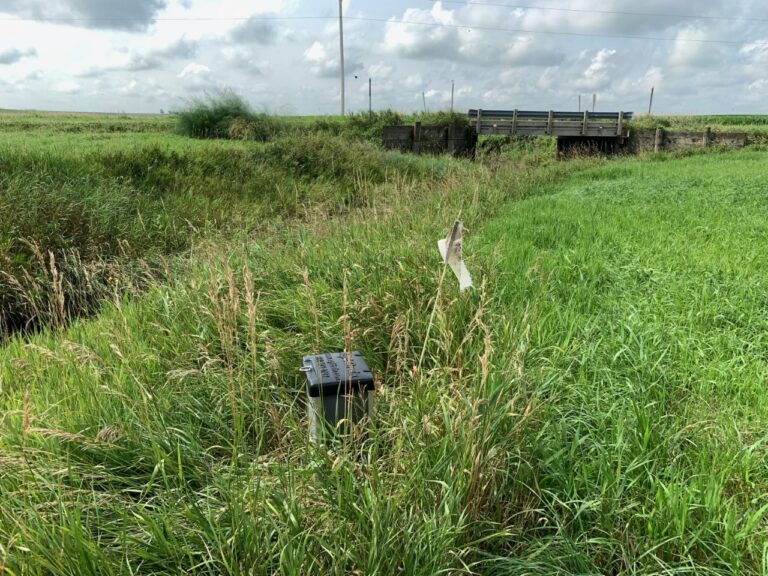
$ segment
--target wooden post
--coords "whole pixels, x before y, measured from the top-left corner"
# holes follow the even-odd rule
[[[587,134],[587,130],[588,114],[590,113],[586,109],[583,113],[581,132],[582,136]]]
[[[476,118],[477,125],[477,129],[476,131],[479,136],[482,132],[482,109],[478,109],[477,112],[477,120]]]
[[[649,107],[648,111],[648,115],[651,115],[652,111],[653,100],[655,87],[652,86],[650,94]]]
[[[622,136],[623,128],[623,111],[620,111],[619,114],[618,119],[617,132],[617,136]]]
[[[514,109],[513,113],[512,128],[512,134],[516,134],[517,125],[518,117],[518,110]]]
[[[711,143],[711,128],[707,127],[704,132],[703,135],[703,146],[705,147],[709,147]]]
[[[416,122],[414,128],[414,137],[413,152],[417,154],[421,154],[421,143],[422,131],[420,122]]]
[[[550,135],[552,134],[553,116],[554,113],[551,109],[548,114],[547,134]]]
[[[654,152],[659,152],[663,147],[663,129],[658,127],[655,134],[654,145]]]

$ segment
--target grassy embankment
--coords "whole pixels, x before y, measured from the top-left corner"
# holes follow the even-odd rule
[[[253,573],[508,574],[765,573],[767,466],[763,439],[768,412],[760,390],[765,379],[765,224],[758,209],[765,201],[764,153],[747,151],[662,161],[666,158],[555,164],[540,157],[501,160],[492,167],[444,158],[410,158],[382,153],[369,144],[321,146],[290,138],[269,144],[192,142],[152,135],[163,142],[157,189],[146,172],[132,175],[119,160],[123,154],[145,167],[147,148],[117,138],[88,152],[63,174],[127,194],[144,222],[170,204],[139,204],[188,190],[193,174],[202,181],[186,193],[204,207],[184,245],[146,244],[160,255],[181,250],[140,295],[119,295],[95,317],[25,338],[17,334],[0,351],[0,565],[6,574]],[[302,353],[348,346],[362,350],[378,374],[381,393],[377,421],[361,459],[350,453],[325,454],[307,444],[299,367]],[[479,290],[461,296],[437,263],[435,241],[459,210],[470,232],[465,250]],[[27,151],[0,150],[51,195],[64,186],[46,170],[67,154],[55,142],[38,149],[32,136],[11,135],[28,143]],[[219,194],[230,210],[218,220],[210,216]],[[180,201],[170,221],[196,212]],[[184,226],[157,227],[172,239]],[[141,255],[115,252],[118,263]],[[95,199],[83,212],[91,215],[102,203]]]
[[[164,256],[182,251],[209,232],[245,231],[313,214],[336,215],[365,203],[372,188],[391,177],[444,177],[450,169],[450,163],[384,154],[370,141],[393,114],[376,115],[371,123],[360,117],[334,121],[302,120],[287,122],[269,119],[269,142],[219,141],[211,142],[192,140],[174,134],[169,118],[156,116],[85,116],[6,113],[0,117],[0,330],[0,334],[42,325],[61,324],[68,317],[93,313],[106,295],[146,284],[146,277],[165,270]],[[254,129],[241,124],[235,138],[253,138]]]
[[[768,145],[768,115],[686,115],[675,116],[637,115],[630,123],[631,127],[651,129],[662,128],[669,131],[704,131],[707,127],[716,132],[743,132],[747,134],[747,145]]]

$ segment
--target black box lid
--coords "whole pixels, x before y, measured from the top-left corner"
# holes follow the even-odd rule
[[[307,356],[303,357],[303,370],[307,378],[307,392],[310,397],[316,397],[349,393],[355,391],[374,390],[373,374],[360,353],[355,351],[350,354],[343,352]]]

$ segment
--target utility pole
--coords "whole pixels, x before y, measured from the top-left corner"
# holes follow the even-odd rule
[[[452,81],[451,94],[451,107],[450,109],[452,114],[454,111],[454,97],[455,83],[453,79]]]
[[[650,96],[649,107],[648,111],[648,115],[651,115],[652,111],[652,107],[654,94],[655,87],[652,86]]]
[[[423,90],[422,94],[423,100],[423,105],[424,111],[426,114],[427,110],[425,93]]]
[[[578,98],[578,111],[581,112],[581,96],[579,93]]]
[[[369,118],[372,118],[372,80],[370,76],[369,79]]]
[[[345,116],[345,74],[344,51],[343,28],[343,17],[342,8],[343,0],[339,0],[339,24],[340,46],[340,71],[341,93],[341,115]]]
[[[596,94],[593,94],[592,101],[592,111],[594,114],[596,106],[597,96]]]

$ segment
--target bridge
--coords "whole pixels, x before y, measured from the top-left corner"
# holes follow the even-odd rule
[[[626,145],[629,135],[629,128],[625,123],[632,118],[632,112],[568,112],[546,111],[494,110],[471,109],[469,113],[469,125],[426,126],[418,122],[413,126],[388,126],[383,129],[383,145],[388,149],[421,153],[439,153],[448,152],[458,156],[474,156],[478,135],[525,136],[549,135],[557,138],[557,153],[561,155],[573,149],[615,153]]]
[[[625,143],[629,135],[629,128],[625,123],[632,118],[632,112],[571,112],[551,111],[493,110],[471,109],[468,113],[471,128],[477,135],[528,136],[547,135],[556,137],[558,154],[562,154],[573,148],[588,148],[610,153],[618,151]]]

